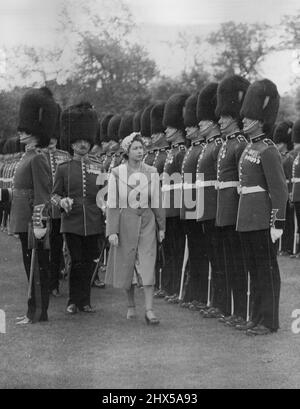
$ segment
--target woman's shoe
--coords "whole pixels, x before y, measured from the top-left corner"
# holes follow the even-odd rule
[[[85,305],[82,309],[81,311],[85,313],[94,313],[97,311],[89,305]]]
[[[127,317],[128,320],[135,319],[137,318],[136,310],[135,306],[128,306]]]
[[[154,315],[152,310],[147,310],[145,314],[145,320],[147,325],[158,325],[160,322],[158,318]],[[150,319],[147,314],[150,311],[152,311],[153,316]]]

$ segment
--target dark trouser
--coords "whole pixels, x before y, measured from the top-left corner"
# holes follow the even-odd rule
[[[269,229],[250,232],[243,232],[240,234],[248,268],[250,273],[251,281],[255,284],[251,287],[254,289],[253,300],[253,304],[252,321],[258,324],[262,324],[272,331],[276,331],[279,327],[279,309],[280,287],[281,282],[279,269],[276,256],[276,245],[272,243]]]
[[[164,243],[165,259],[165,264],[164,268],[162,272],[162,289],[169,294],[179,294],[182,269],[185,246],[185,239],[184,222],[178,217],[171,217],[166,219],[166,231]]]
[[[82,236],[71,233],[66,233],[65,236],[71,259],[71,268],[69,278],[69,296],[68,305],[75,304],[80,310],[85,306],[90,305],[90,295],[91,289],[90,282],[93,274],[94,260],[99,256],[98,241],[99,235]]]
[[[234,310],[234,314],[243,318],[246,319],[247,313],[247,286],[248,282],[247,275],[247,269],[240,238],[240,234],[235,230],[235,226],[227,226],[222,228],[223,232],[224,255],[225,261],[226,287],[226,315],[230,315],[231,311],[231,298],[233,295]]]
[[[45,250],[39,242],[36,252],[38,260],[39,268],[40,282],[40,286],[36,285],[34,278],[33,277],[31,292],[31,297],[28,301],[28,307],[27,316],[29,319],[33,319],[36,309],[36,299],[40,299],[41,305],[41,315],[39,319],[41,321],[48,321],[48,316],[47,312],[49,304],[49,279],[50,271],[49,254],[49,250]],[[27,232],[25,233],[19,233],[22,248],[23,260],[24,265],[28,281],[30,276],[30,270],[32,250],[28,248],[28,236]],[[40,294],[36,294],[37,289],[39,289]]]
[[[50,245],[50,265],[51,269],[50,282],[50,291],[59,290],[59,284],[60,270],[61,262],[63,254],[62,255],[63,241],[63,237],[60,232],[61,220],[59,219],[51,219]]]
[[[295,210],[297,221],[298,229],[298,233],[300,230],[300,202],[295,202],[294,204]],[[296,253],[297,253],[299,249],[297,247],[296,249]]]
[[[294,227],[294,208],[291,204],[288,200],[286,210],[286,219],[285,226],[282,237],[281,242],[281,251],[287,252],[290,254],[294,253],[293,252],[294,232],[295,225]]]
[[[192,220],[186,220],[185,223],[188,241],[189,257],[189,271],[185,290],[184,301],[189,302],[195,300],[206,304],[207,302],[208,279],[209,265],[205,242],[205,237],[202,223]]]
[[[211,220],[207,220],[202,222],[204,231],[206,247],[209,260],[211,268],[211,305],[214,307],[220,309],[225,315],[226,305],[226,300],[225,267],[223,249],[223,244],[222,240],[223,234],[222,230],[218,227],[215,226],[215,219]]]

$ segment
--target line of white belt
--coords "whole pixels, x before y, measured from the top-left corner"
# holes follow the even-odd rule
[[[291,181],[293,183],[299,183],[300,182],[300,178],[292,178]]]
[[[182,187],[182,183],[174,183],[176,184],[167,185],[163,185],[162,188],[162,192],[167,192],[173,190],[181,189]]]
[[[184,190],[189,189],[195,189],[196,185],[196,183],[185,183],[187,182],[183,183],[183,188]]]
[[[217,180],[211,180],[207,181],[197,180],[196,183],[196,188],[211,187],[211,186],[215,187],[217,183]]]
[[[0,181],[4,183],[12,182],[13,180],[13,178],[0,178]]]
[[[221,189],[219,190],[223,189],[235,187],[236,189],[239,185],[239,181],[219,181],[221,182],[217,182],[216,189]]]
[[[260,192],[265,192],[266,190],[260,186],[258,185],[256,186],[252,186],[248,187],[246,186],[238,187],[238,193],[243,195],[244,194],[248,194]]]

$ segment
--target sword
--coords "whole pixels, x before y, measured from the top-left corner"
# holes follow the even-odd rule
[[[186,235],[185,242],[185,248],[183,262],[182,269],[181,280],[180,287],[179,300],[182,300],[182,296],[183,290],[184,281],[185,271],[188,260],[189,255],[188,244],[188,240]]]

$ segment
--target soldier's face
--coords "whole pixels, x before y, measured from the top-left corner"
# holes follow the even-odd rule
[[[250,119],[248,118],[244,118],[243,121],[243,130],[246,134],[250,136],[253,134],[255,134],[260,130],[261,126],[260,122],[257,120]]]
[[[287,150],[287,144],[283,143],[280,143],[276,144],[279,151],[280,152],[286,152]]]
[[[146,147],[150,145],[151,143],[151,138],[147,137],[143,137],[143,140]]]
[[[175,128],[169,127],[168,126],[166,130],[165,134],[166,132],[166,137],[168,141],[171,141],[173,137],[174,137],[177,132],[177,129]]]
[[[57,144],[57,140],[56,138],[52,138],[50,139],[49,148],[55,148]]]
[[[201,136],[205,138],[209,134],[211,129],[214,124],[212,121],[208,120],[204,120],[199,122],[199,131]]]
[[[72,144],[72,149],[73,147],[74,153],[75,153],[79,155],[84,155],[88,153],[91,147],[90,143],[88,141],[84,140],[79,140]]]
[[[221,133],[224,134],[224,133],[227,134],[231,131],[231,127],[234,125],[235,127],[235,120],[230,116],[221,116],[218,122],[219,122]]]
[[[32,143],[36,142],[36,138],[33,136],[24,132],[19,132],[20,143],[27,145]]]
[[[186,138],[190,140],[196,139],[199,135],[199,128],[197,127],[187,127],[185,128],[186,132]]]
[[[144,153],[144,148],[143,144],[139,141],[134,141],[131,145],[128,154],[129,159],[136,161],[140,161],[143,159]]]

